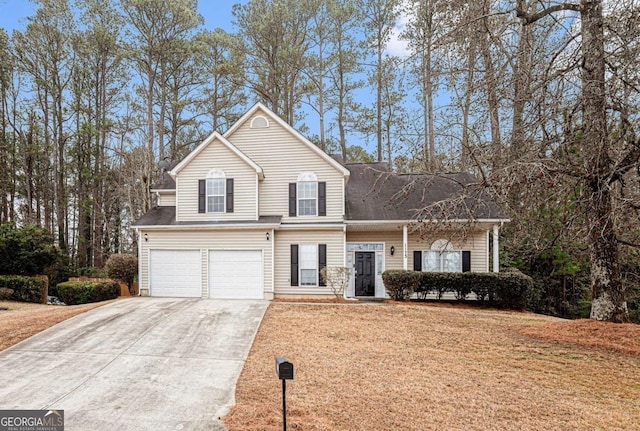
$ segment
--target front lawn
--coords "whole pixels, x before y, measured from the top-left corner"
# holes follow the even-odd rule
[[[607,350],[612,346],[594,347],[532,338],[532,335],[549,338],[548,331],[560,331],[559,319],[527,313],[419,305],[304,305],[277,303],[268,309],[237,385],[235,406],[225,420],[229,430],[281,430],[281,385],[275,374],[274,356],[286,356],[295,366],[295,380],[288,382],[288,428],[299,430],[517,430],[640,429],[640,354]]]
[[[110,301],[72,306],[63,306],[39,304],[11,301],[0,301],[0,351],[5,349],[60,322],[76,315],[97,307],[104,305]]]

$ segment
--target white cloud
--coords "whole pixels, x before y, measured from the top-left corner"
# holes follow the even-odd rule
[[[402,58],[410,55],[408,41],[400,39],[400,35],[405,29],[411,18],[403,11],[396,20],[395,26],[391,33],[390,38],[385,49],[385,54],[389,56],[397,56]]]

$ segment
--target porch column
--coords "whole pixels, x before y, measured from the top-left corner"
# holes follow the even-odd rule
[[[408,269],[408,232],[407,225],[403,225],[403,269],[406,270]]]
[[[498,271],[499,273],[499,229],[498,225],[493,225],[493,272],[497,273]]]

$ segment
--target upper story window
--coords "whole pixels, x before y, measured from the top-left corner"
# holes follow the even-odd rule
[[[289,217],[304,216],[326,216],[326,182],[319,182],[317,176],[312,172],[305,172],[298,175],[297,182],[289,184]]]
[[[268,119],[262,116],[256,116],[251,122],[250,128],[267,128],[269,127],[269,123]]]
[[[217,169],[211,169],[207,175],[206,180],[206,188],[207,210],[208,213],[225,213],[226,181],[225,173],[221,170]]]
[[[312,172],[307,172],[299,175],[297,179],[297,214],[300,216],[316,216],[318,213],[318,187],[317,176]]]

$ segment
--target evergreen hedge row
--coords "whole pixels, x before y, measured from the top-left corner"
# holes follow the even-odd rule
[[[419,272],[399,270],[391,270],[383,272],[383,280],[389,296],[395,299],[409,299],[413,293],[417,293],[419,297],[425,298],[428,293],[435,293],[440,300],[443,294],[449,292],[454,294],[458,300],[465,300],[471,293],[475,294],[478,301],[498,308],[521,309],[527,308],[529,304],[529,299],[533,291],[533,280],[519,271],[514,271],[499,273],[487,273],[469,272],[459,273]]]
[[[0,275],[0,289],[2,287],[13,290],[13,293],[9,299],[24,302],[41,303],[45,292],[47,282],[40,278],[28,276],[16,275]]]
[[[57,284],[58,298],[68,305],[75,305],[103,301],[117,298],[120,293],[120,285],[116,282],[72,282],[70,281]]]

